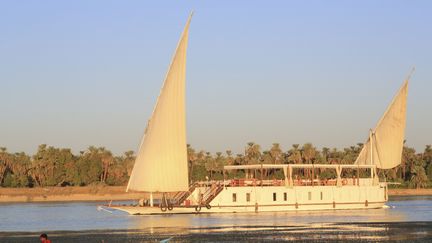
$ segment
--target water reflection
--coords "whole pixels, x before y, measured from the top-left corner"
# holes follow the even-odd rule
[[[389,208],[389,209],[356,210],[318,211],[301,212],[269,213],[260,213],[220,214],[177,215],[155,216],[131,216],[130,223],[127,228],[132,229],[150,230],[152,232],[166,231],[168,230],[179,231],[192,230],[193,232],[212,229],[218,231],[225,229],[231,228],[231,230],[244,230],[244,227],[256,226],[252,230],[262,230],[262,227],[277,226],[288,226],[292,227],[296,226],[301,227],[305,226],[309,227],[313,224],[331,223],[338,222],[356,223],[361,222],[404,222],[409,220],[408,216],[406,212]]]
[[[184,231],[184,228],[190,227],[193,223],[194,218],[190,215],[159,215],[161,216],[153,215],[147,216],[125,216],[129,218],[129,223],[127,227],[129,229],[137,229],[148,230],[150,234],[162,231],[169,231],[175,233],[180,233]]]
[[[282,230],[305,230],[313,225],[322,230],[329,230],[327,223],[341,223],[341,230],[352,229],[348,227],[367,227],[362,225],[346,226],[351,223],[372,222],[397,222],[432,221],[432,197],[428,196],[420,197],[392,197],[389,203],[390,209],[353,210],[319,211],[275,213],[221,214],[175,215],[153,216],[131,216],[121,212],[108,213],[96,210],[96,203],[91,202],[83,203],[36,203],[14,204],[0,204],[0,231],[33,231],[113,229],[138,230],[151,233],[164,232],[170,232],[181,234],[181,232],[201,232],[248,229],[248,231],[268,229],[278,227]],[[381,230],[374,226],[374,230]]]

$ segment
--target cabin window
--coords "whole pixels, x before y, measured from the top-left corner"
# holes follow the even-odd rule
[[[308,200],[312,200],[312,193],[310,192],[308,192]]]
[[[276,193],[273,193],[273,201],[276,201],[277,199]]]
[[[250,202],[250,193],[246,193],[246,201],[249,202]]]
[[[284,201],[287,201],[287,193],[285,191],[284,196]]]
[[[320,199],[323,200],[323,192],[321,190],[320,195]]]
[[[237,201],[236,193],[233,193],[232,196],[232,201],[235,202]]]

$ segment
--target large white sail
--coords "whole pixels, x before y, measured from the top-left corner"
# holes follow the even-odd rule
[[[368,139],[360,153],[355,163],[358,164],[374,164],[381,169],[390,169],[398,166],[401,162],[405,130],[406,122],[406,107],[408,88],[408,78],[403,84],[377,125],[373,131],[372,129]]]
[[[151,118],[148,122],[145,134],[140,146],[131,176],[128,183],[127,191],[163,192],[188,191],[188,178],[187,155],[185,113],[185,90],[186,68],[186,56],[188,41],[188,32],[192,13],[187,22],[178,44],[169,68],[166,77]]]

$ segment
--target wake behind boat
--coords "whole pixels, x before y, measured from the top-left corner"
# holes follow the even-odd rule
[[[406,120],[406,103],[408,88],[408,77],[375,128],[370,131],[369,137],[354,164],[255,164],[224,167],[224,179],[219,181],[201,181],[189,185],[186,137],[185,109],[186,54],[191,14],[181,36],[152,115],[147,125],[146,131],[140,146],[131,176],[128,183],[127,191],[150,192],[150,199],[141,201],[138,205],[123,206],[117,205],[106,205],[106,207],[127,212],[136,215],[162,214],[201,213],[264,212],[275,211],[314,210],[360,209],[383,208],[388,199],[387,183],[379,180],[377,170],[394,168],[401,163],[401,159]],[[329,171],[329,177],[323,178],[314,175],[316,170]],[[242,178],[236,178],[236,171],[244,172]],[[283,177],[275,177],[275,171],[282,171]],[[273,178],[269,177],[269,171],[273,172]],[[157,192],[158,198],[154,198]]]

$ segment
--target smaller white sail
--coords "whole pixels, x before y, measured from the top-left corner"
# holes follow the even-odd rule
[[[364,145],[358,157],[355,162],[355,164],[374,164],[381,169],[390,169],[398,166],[401,162],[405,132],[406,122],[406,107],[409,77],[404,83],[394,98],[381,119],[379,121],[374,130],[371,130],[369,138]]]

